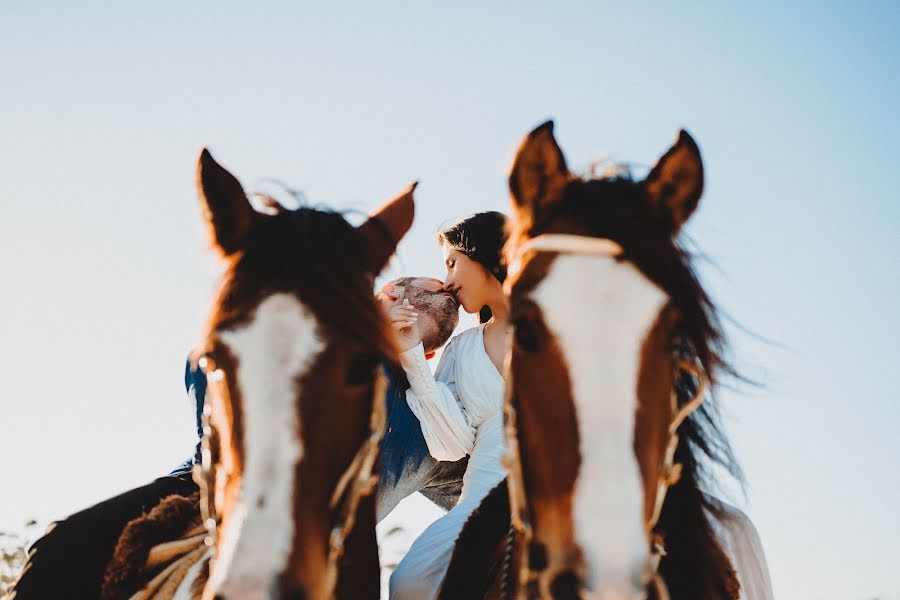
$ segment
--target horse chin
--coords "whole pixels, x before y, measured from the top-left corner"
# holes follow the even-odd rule
[[[636,588],[631,582],[622,582],[618,584],[603,583],[593,586],[594,590],[583,588],[579,577],[571,570],[565,570],[553,576],[549,584],[549,590],[551,598],[566,599],[593,600],[646,600],[646,591]]]
[[[646,596],[646,586],[645,581],[647,565],[647,553],[643,551],[643,547],[639,546],[633,552],[623,555],[614,555],[606,552],[599,556],[593,553],[585,553],[588,561],[585,579],[585,584],[588,589],[582,597],[594,600],[643,600]],[[616,566],[610,568],[611,563]]]
[[[630,591],[626,591],[611,589],[597,592],[587,591],[581,592],[579,596],[580,600],[646,600],[646,593],[634,590]]]

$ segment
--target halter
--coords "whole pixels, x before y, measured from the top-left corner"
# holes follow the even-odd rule
[[[655,529],[659,519],[668,489],[680,480],[682,465],[673,461],[679,440],[677,429],[703,402],[706,389],[706,380],[701,364],[675,356],[673,363],[675,382],[682,373],[690,374],[697,383],[696,393],[680,408],[675,385],[670,391],[671,410],[675,415],[667,430],[669,438],[658,480],[655,502],[647,527],[650,537],[650,554],[644,579],[654,586],[658,600],[670,600],[668,589],[658,570],[662,558],[666,553],[662,534]],[[518,441],[517,416],[512,401],[512,385],[507,384],[504,402],[506,449],[504,464],[508,471],[511,523],[521,540],[521,547],[529,549],[534,536],[525,489]],[[517,250],[509,270],[510,276],[520,274],[526,253],[548,252],[592,256],[613,259],[622,259],[623,251],[619,244],[609,239],[567,234],[544,234],[527,240]],[[540,590],[540,571],[532,569],[527,552],[519,552],[517,600],[539,597],[550,590]],[[507,351],[506,373],[511,374],[511,352]],[[508,543],[505,567],[508,563],[513,544]],[[504,568],[504,588],[507,582]]]
[[[373,472],[386,422],[386,406],[384,400],[387,384],[385,375],[379,369],[373,386],[372,405],[369,426],[369,434],[358,450],[350,464],[338,480],[330,498],[329,507],[335,516],[330,530],[328,560],[323,574],[327,597],[333,597],[339,571],[338,564],[343,554],[346,539],[353,527],[359,503],[363,497],[371,494],[378,480],[378,475]],[[200,504],[201,516],[207,531],[205,542],[209,548],[211,568],[214,562],[218,536],[217,530],[221,520],[217,513],[213,499],[214,479],[210,438],[213,432],[210,422],[212,410],[210,402],[205,402],[202,414],[203,435],[201,439],[202,464],[194,469],[194,479],[200,489]],[[203,355],[198,364],[208,378],[209,388],[230,404],[230,397],[224,372],[209,355]]]
[[[508,270],[509,280],[521,271],[525,254],[529,252],[547,252],[599,256],[610,258],[620,258],[623,252],[620,245],[612,240],[605,238],[598,238],[569,234],[544,234],[530,239],[525,242],[517,249],[515,257]]]

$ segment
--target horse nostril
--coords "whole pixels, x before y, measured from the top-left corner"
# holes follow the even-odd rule
[[[580,583],[578,578],[573,571],[569,570],[560,573],[554,578],[550,585],[550,589],[551,595],[554,600],[579,600],[580,596],[579,591]]]
[[[302,586],[295,584],[285,588],[282,594],[273,596],[273,600],[305,600],[306,596]]]
[[[547,568],[548,562],[546,546],[542,543],[535,540],[530,546],[529,551],[529,568],[534,571],[542,571]]]

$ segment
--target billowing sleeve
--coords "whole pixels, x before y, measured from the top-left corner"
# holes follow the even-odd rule
[[[400,354],[400,361],[411,387],[406,394],[407,403],[420,422],[422,432],[430,453],[436,459],[442,461],[456,461],[470,453],[474,445],[475,435],[475,428],[471,426],[455,394],[455,361],[454,344],[450,344],[443,354],[437,372],[437,379],[431,372],[424,354],[424,349],[422,344]]]
[[[728,555],[737,574],[741,589],[741,598],[749,600],[774,600],[768,567],[760,539],[755,527],[748,517],[740,510],[716,499],[723,513],[718,519],[714,516],[710,519],[721,545]]]

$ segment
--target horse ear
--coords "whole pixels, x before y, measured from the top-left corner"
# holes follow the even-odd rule
[[[562,196],[562,191],[569,179],[569,174],[563,153],[553,135],[554,124],[552,120],[544,123],[528,134],[518,148],[509,177],[509,185],[514,207],[519,217],[530,223],[534,221],[536,216],[557,202]]]
[[[394,199],[388,202],[370,216],[368,220],[358,227],[358,231],[361,237],[367,269],[373,275],[379,274],[395,251],[397,245],[412,225],[415,210],[413,193],[419,182],[414,182],[402,193]]]
[[[680,228],[689,218],[697,206],[703,190],[703,167],[699,149],[692,137],[682,129],[676,142],[659,160],[643,183],[650,203],[657,211],[672,235],[676,234]]]
[[[209,230],[211,242],[225,257],[240,250],[249,233],[260,216],[252,207],[241,185],[233,175],[214,160],[205,147],[201,152],[197,166],[197,185],[203,214]]]

